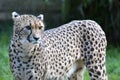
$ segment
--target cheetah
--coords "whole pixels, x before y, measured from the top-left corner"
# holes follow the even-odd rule
[[[15,12],[12,12],[12,18],[14,23],[13,26],[13,33],[10,42],[9,52],[11,72],[13,73],[15,80],[84,80],[83,74],[85,69],[87,69],[91,80],[108,80],[107,75],[105,63],[106,63],[106,50],[107,42],[106,37],[104,32],[99,25],[95,21],[89,20],[75,20],[63,25],[59,26],[59,27],[47,30],[43,30],[45,29],[44,20],[44,16],[41,14],[37,17],[33,15],[29,14],[25,14],[21,15]]]

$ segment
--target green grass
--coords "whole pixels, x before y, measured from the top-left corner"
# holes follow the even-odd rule
[[[120,80],[120,47],[115,47],[117,48],[112,47],[108,47],[107,54],[107,69],[109,80]]]
[[[13,80],[13,77],[11,72],[10,71],[9,62],[8,49],[10,37],[12,31],[12,27],[11,26],[7,26],[5,23],[4,25],[0,25],[0,37],[1,35],[0,40],[0,80]],[[108,46],[107,51],[107,57],[106,59],[107,63],[106,61],[107,65],[107,71],[109,80],[120,80],[120,47],[118,47]],[[83,80],[90,80],[88,74],[87,70],[86,72],[85,70],[85,79]]]
[[[11,72],[10,74],[9,62],[8,53],[7,48],[8,50],[7,45],[1,45],[0,43],[1,48],[0,46],[0,80],[11,80],[12,80],[11,76],[12,78]],[[10,79],[10,78],[11,78],[11,79]]]
[[[0,27],[0,37],[1,35],[0,40],[0,80],[13,80],[13,77],[11,71],[10,72],[9,62],[8,49],[9,45],[10,35],[12,31],[12,27],[10,26],[5,26],[8,24],[5,23],[3,24],[1,24]]]

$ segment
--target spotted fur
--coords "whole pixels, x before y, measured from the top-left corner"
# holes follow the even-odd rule
[[[13,35],[11,39],[9,55],[10,55],[10,62],[11,70],[14,76],[15,80],[66,80],[64,79],[73,80],[83,80],[83,74],[85,67],[86,67],[89,73],[91,80],[108,80],[107,77],[106,69],[105,65],[106,49],[107,43],[104,31],[101,28],[97,23],[91,20],[78,20],[72,21],[59,27],[53,29],[47,30],[44,31],[44,25],[43,20],[39,19],[39,18],[32,15],[20,15],[13,13],[13,17],[14,25]]]

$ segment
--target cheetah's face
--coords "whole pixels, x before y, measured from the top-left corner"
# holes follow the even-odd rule
[[[26,43],[34,43],[34,44],[39,42],[41,38],[41,35],[44,30],[43,15],[38,15],[40,16],[36,17],[32,15],[25,15],[27,14],[23,15],[19,15],[18,13],[14,12],[13,11],[12,16],[14,23],[14,35],[16,35],[17,33],[17,35],[23,44]]]

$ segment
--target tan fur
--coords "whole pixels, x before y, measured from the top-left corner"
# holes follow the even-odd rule
[[[90,75],[91,80],[107,80],[107,76],[105,64],[106,49],[107,43],[104,31],[101,28],[96,22],[89,20],[80,20],[72,21],[57,28],[52,29],[44,31],[44,26],[45,28],[43,21],[36,17],[32,15],[19,15],[15,13],[14,13],[13,17],[14,23],[14,27],[13,34],[10,45],[10,49],[9,54],[10,52],[10,58],[11,70],[15,78],[15,80],[62,80],[66,79],[73,80],[83,80],[83,74],[85,67],[86,67]]]

